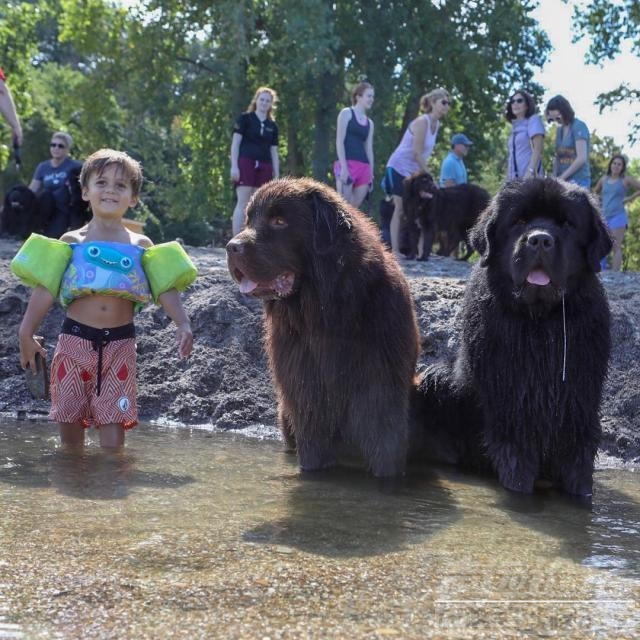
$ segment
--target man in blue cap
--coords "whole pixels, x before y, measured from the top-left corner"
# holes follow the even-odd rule
[[[467,172],[463,158],[468,153],[469,147],[474,143],[463,133],[456,133],[451,140],[451,150],[442,163],[440,175],[440,187],[449,187],[458,184],[463,184],[467,183]]]

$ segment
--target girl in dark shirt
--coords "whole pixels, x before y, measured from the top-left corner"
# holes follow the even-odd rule
[[[374,99],[374,89],[372,85],[366,82],[361,82],[354,89],[352,93],[352,107],[342,109],[338,116],[336,136],[336,150],[338,159],[334,164],[334,173],[336,177],[337,190],[349,202],[359,208],[371,186],[373,178],[373,146],[372,142],[374,129],[373,121],[367,117],[366,112],[372,106]]]
[[[235,183],[237,202],[233,213],[232,226],[234,235],[241,231],[245,222],[245,210],[251,196],[256,189],[273,178],[279,178],[278,135],[278,129],[272,113],[277,97],[276,92],[267,87],[260,87],[256,92],[246,112],[239,116],[234,126],[231,148],[231,180]]]

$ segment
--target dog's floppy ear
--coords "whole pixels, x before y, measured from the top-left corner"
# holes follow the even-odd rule
[[[582,206],[587,209],[590,220],[589,229],[589,242],[587,248],[587,261],[590,268],[595,272],[601,271],[601,260],[609,254],[613,245],[610,233],[603,219],[599,209],[597,203],[592,195],[586,192],[582,192],[580,196],[583,201]]]
[[[312,210],[313,230],[313,245],[314,251],[318,254],[323,254],[329,252],[334,246],[339,229],[342,227],[349,229],[351,225],[342,206],[337,199],[333,200],[328,199],[323,193],[316,191],[310,195],[310,202]]]
[[[417,185],[417,174],[413,174],[403,180],[403,199],[412,198],[416,195]]]
[[[470,230],[468,235],[470,245],[481,255],[480,264],[483,267],[487,265],[491,256],[491,249],[494,242],[498,215],[499,204],[498,197],[492,199],[487,208],[483,211],[475,224]]]

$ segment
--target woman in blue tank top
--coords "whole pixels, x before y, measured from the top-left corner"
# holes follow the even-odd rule
[[[367,82],[360,82],[352,91],[352,107],[342,109],[337,118],[336,149],[338,159],[334,164],[334,172],[336,180],[336,189],[347,201],[356,207],[360,206],[371,187],[373,178],[373,139],[374,125],[372,120],[365,114],[372,106],[374,99],[374,87]]]
[[[602,204],[602,211],[613,238],[613,243],[611,263],[611,270],[620,271],[622,264],[622,244],[628,224],[628,219],[625,204],[640,196],[640,181],[626,174],[626,158],[621,155],[614,155],[609,162],[606,175],[601,177],[594,188],[594,193],[601,194]],[[631,195],[625,196],[630,188],[635,189]],[[606,268],[606,263],[602,266]]]

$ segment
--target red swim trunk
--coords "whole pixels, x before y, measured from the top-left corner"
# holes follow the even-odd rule
[[[88,428],[92,423],[97,427],[107,424],[121,424],[125,430],[133,427],[138,423],[136,376],[136,355],[135,338],[125,338],[104,343],[102,347],[99,396],[97,392],[99,351],[91,340],[61,332],[52,361],[50,381],[51,401],[50,419],[59,423],[78,423]]]
[[[238,162],[238,166],[240,174],[239,180],[235,184],[235,186],[248,186],[257,188],[270,181],[273,177],[273,167],[271,163],[258,160],[254,160],[246,157],[239,157]]]

